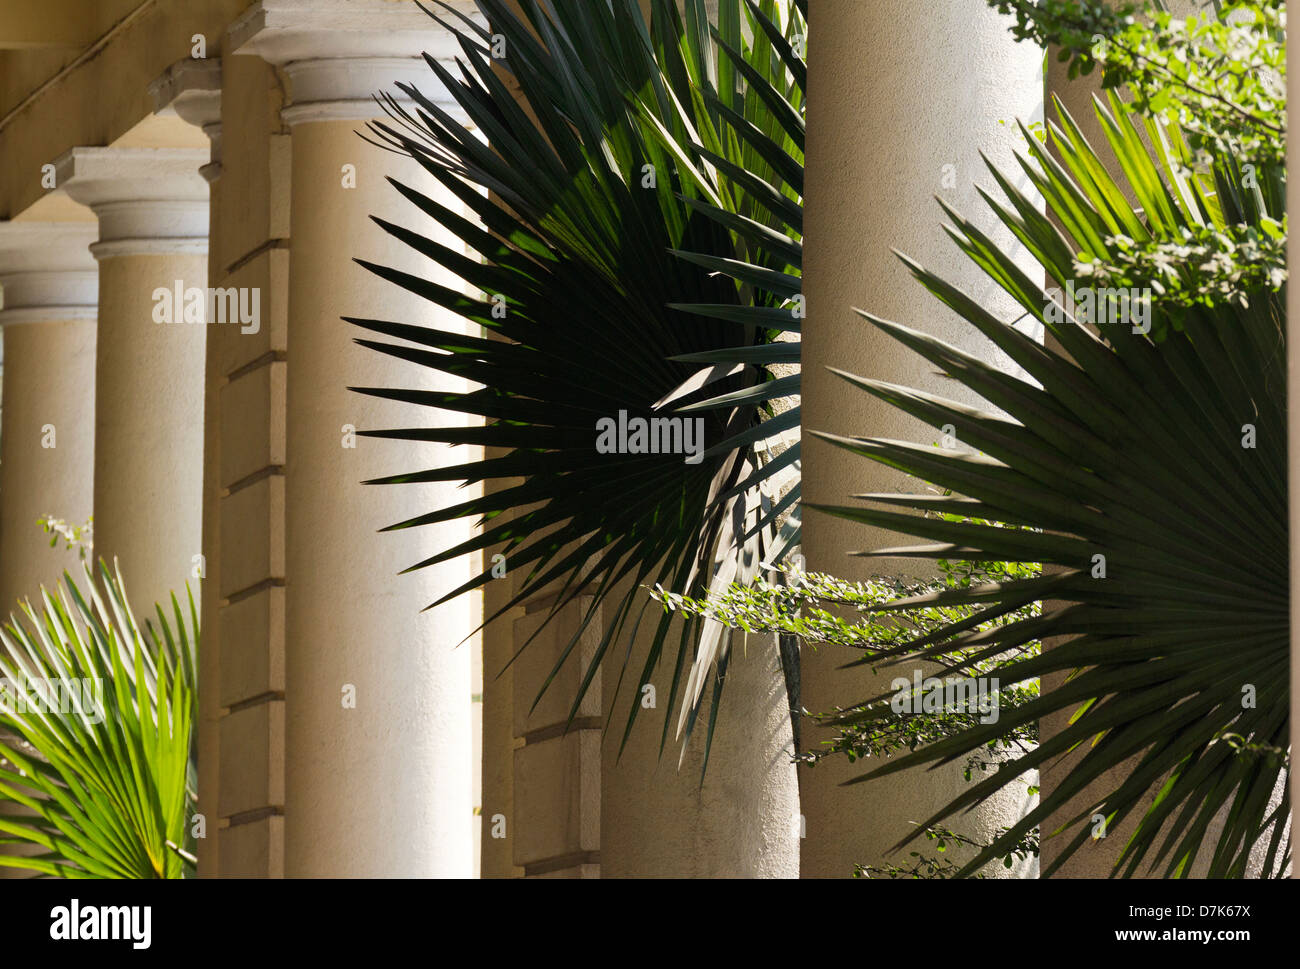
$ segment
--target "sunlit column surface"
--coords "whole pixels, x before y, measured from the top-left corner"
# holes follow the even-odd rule
[[[196,568],[200,563],[204,343],[207,276],[208,186],[197,170],[208,160],[206,151],[186,149],[117,148],[73,148],[56,162],[57,184],[75,200],[92,208],[99,220],[99,238],[90,248],[99,265],[99,332],[96,357],[95,552],[109,562],[118,559],[135,610],[152,612],[152,603],[167,601],[173,589],[183,596],[187,580],[197,595]]]
[[[220,736],[221,715],[220,690],[221,677],[219,615],[222,606],[219,545],[220,525],[220,460],[216,405],[222,389],[215,364],[221,356],[213,350],[227,333],[210,322],[204,335],[203,464],[201,550],[203,557],[203,587],[211,592],[202,598],[200,609],[201,644],[198,674],[198,811],[204,818],[204,834],[197,842],[197,869],[200,876],[212,875],[217,869],[223,833],[219,822]],[[225,287],[218,236],[219,198],[216,182],[220,175],[222,75],[220,58],[203,59],[187,58],[174,63],[148,87],[154,99],[155,115],[176,117],[201,129],[210,141],[210,161],[197,170],[209,184],[209,213],[208,282],[214,287]],[[246,763],[256,762],[252,751],[240,750],[237,755]],[[254,429],[248,427],[243,432],[251,439]]]
[[[364,479],[465,460],[464,453],[437,445],[356,438],[353,431],[429,424],[429,413],[349,392],[348,386],[455,388],[457,383],[353,344],[364,333],[340,320],[344,315],[455,328],[465,325],[353,263],[355,256],[455,285],[456,281],[372,224],[376,215],[431,235],[441,231],[384,181],[388,174],[445,203],[451,198],[413,162],[366,144],[356,133],[381,112],[371,95],[409,80],[437,98],[438,81],[417,54],[449,55],[451,39],[414,5],[371,2],[301,4],[264,0],[230,29],[233,52],[259,55],[287,73],[291,100],[282,117],[293,128],[286,465],[286,577],[285,875],[468,876],[474,871],[471,644],[458,645],[479,622],[474,598],[465,597],[426,613],[421,609],[471,576],[464,560],[403,577],[398,571],[469,537],[469,525],[454,523],[380,535],[377,529],[465,499],[454,484],[365,487]]]
[[[64,552],[62,538],[55,550],[37,521],[45,515],[64,520],[71,526],[83,526],[92,513],[94,442],[94,385],[97,297],[96,265],[87,248],[95,238],[95,224],[18,222],[0,222],[0,287],[4,287],[0,324],[3,329],[5,370],[0,452],[0,616],[7,617],[21,597],[37,601],[40,586],[53,587],[66,567],[76,574],[76,555]]]
[[[894,246],[955,282],[1008,318],[1019,315],[942,231],[943,214],[932,197],[938,193],[984,227],[992,220],[974,185],[991,183],[978,154],[982,150],[1009,172],[1018,137],[1013,120],[1040,118],[1042,50],[1016,41],[983,0],[956,0],[924,7],[896,0],[818,0],[810,5],[805,258],[807,313],[803,336],[804,496],[809,503],[850,504],[853,493],[915,490],[916,482],[812,438],[809,430],[933,443],[937,434],[827,372],[830,366],[974,403],[955,383],[937,377],[929,364],[854,314],[853,306],[925,331],[982,355],[992,350],[924,291],[890,251]],[[857,863],[882,863],[888,846],[964,788],[960,769],[902,774],[862,786],[839,786],[867,768],[837,757],[801,774],[801,801],[806,821],[800,872],[805,877],[848,877]],[[804,551],[809,569],[857,579],[888,570],[920,577],[927,567],[922,562],[850,558],[849,552],[915,542],[810,511],[804,515]],[[878,679],[837,669],[847,658],[833,649],[803,650],[802,704],[811,711],[824,711],[871,696],[904,670],[893,669]],[[952,825],[982,839],[1024,813],[1029,795],[1009,790]],[[804,730],[805,747],[825,739],[814,729]],[[1015,253],[1009,232],[993,233]]]

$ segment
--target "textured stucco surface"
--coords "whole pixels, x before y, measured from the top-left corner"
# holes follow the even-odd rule
[[[1019,140],[1012,120],[1041,117],[1041,50],[1015,42],[982,0],[953,0],[920,8],[910,3],[821,0],[811,5],[805,249],[806,319],[803,338],[804,500],[838,505],[857,492],[914,490],[915,482],[811,438],[810,429],[937,444],[940,434],[893,411],[826,371],[830,366],[976,403],[926,363],[852,313],[856,305],[995,359],[991,347],[926,294],[889,250],[894,246],[961,285],[984,304],[1013,318],[1008,301],[956,249],[940,228],[945,217],[932,198],[937,193],[985,228],[991,221],[973,186],[992,183],[978,156],[981,150],[1006,169]],[[808,827],[800,866],[804,877],[845,877],[856,863],[880,863],[888,846],[963,786],[959,769],[891,776],[888,780],[846,789],[838,785],[864,768],[839,759],[800,773],[801,796]],[[915,542],[809,511],[804,518],[804,550],[809,568],[851,578],[882,572],[922,575],[925,563],[850,558],[848,552]],[[824,710],[871,695],[879,683],[866,674],[836,670],[846,659],[830,650],[804,651],[803,702],[809,710]],[[980,838],[1020,815],[1025,797],[1009,790],[953,825]],[[1019,252],[1005,231],[993,237]],[[805,746],[821,740],[808,730]]]
[[[703,712],[679,769],[680,744],[675,738],[676,710],[670,712],[672,728],[661,759],[659,749],[664,711],[672,676],[671,664],[662,661],[652,680],[659,706],[642,710],[621,760],[616,760],[630,701],[643,697],[638,685],[625,681],[604,745],[601,793],[601,877],[797,877],[799,873],[799,819],[797,776],[790,757],[793,746],[786,693],[774,636],[751,636],[743,647],[739,636],[732,652],[708,768],[701,784],[706,718]],[[629,679],[644,667],[651,616],[643,623],[629,662]],[[619,662],[611,662],[604,671],[606,701],[613,696]]]
[[[183,323],[155,323],[153,293],[158,287],[171,288],[180,279],[186,288],[207,286],[207,256],[202,254],[117,255],[100,261],[100,317],[96,367],[95,552],[109,563],[118,558],[134,608],[152,613],[153,602],[168,602],[172,589],[182,597],[188,579],[198,601],[199,585],[190,574],[201,551],[205,327]]]
[[[470,645],[456,646],[476,624],[472,596],[421,614],[420,609],[470,576],[464,560],[404,578],[396,572],[468,537],[468,526],[454,523],[377,536],[375,530],[460,499],[455,484],[365,487],[362,480],[465,459],[465,453],[435,445],[358,438],[355,448],[343,448],[344,424],[360,430],[409,426],[410,406],[351,393],[348,386],[451,387],[427,371],[353,344],[362,333],[339,319],[343,315],[408,322],[435,322],[431,305],[370,274],[351,260],[357,256],[451,282],[369,221],[372,213],[427,232],[437,229],[383,180],[390,172],[433,195],[436,191],[414,165],[369,147],[356,135],[357,122],[299,124],[294,131],[289,343],[291,356],[287,393],[286,538],[287,554],[285,868],[287,875],[468,875],[472,872]],[[344,709],[340,696],[346,684],[356,687],[356,709]],[[342,187],[343,165],[356,165],[356,189]]]
[[[91,514],[94,452],[94,383],[96,326],[93,320],[17,324],[4,328],[5,373],[0,465],[0,614],[7,615],[21,597],[36,600],[40,586],[54,587],[65,568],[76,574],[77,553],[49,547],[49,539],[36,521],[47,514],[81,526]],[[56,447],[42,447],[45,425],[54,425]]]

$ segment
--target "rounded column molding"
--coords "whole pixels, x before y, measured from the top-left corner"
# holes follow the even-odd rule
[[[99,265],[97,337],[92,371],[94,444],[93,483],[96,553],[107,561],[120,560],[133,600],[147,609],[182,588],[201,549],[205,327],[160,325],[156,292],[177,286],[206,290],[210,188],[198,169],[210,159],[207,148],[75,147],[54,161],[56,189],[95,212],[99,238],[89,248]]]
[[[94,320],[97,315],[98,289],[97,268],[89,250],[98,232],[94,223],[10,222],[0,222],[0,285],[3,289],[3,302],[0,306],[0,326],[43,321]]]
[[[206,254],[208,246],[209,207],[208,184],[198,170],[208,162],[208,153],[197,149],[115,148],[73,148],[55,161],[56,184],[75,201],[92,208],[99,220],[99,240],[89,248],[97,260],[125,255],[150,254]]]
[[[314,122],[370,120],[384,115],[374,96],[382,92],[405,104],[412,103],[396,85],[400,82],[412,85],[445,110],[464,121],[460,107],[428,68],[424,55],[454,69],[454,59],[461,51],[455,36],[413,4],[395,4],[381,0],[260,0],[228,30],[229,47],[235,54],[253,54],[284,70],[289,77],[291,101],[281,114],[288,126]],[[456,0],[451,4],[460,13],[482,24],[473,0]]]
[[[372,96],[382,90],[405,104],[411,103],[396,86],[399,82],[414,86],[449,113],[459,113],[459,106],[442,87],[422,59],[406,57],[354,57],[350,58],[326,58],[294,61],[284,65],[290,80],[293,101],[280,112],[284,122],[292,127],[298,124],[322,121],[361,121],[382,116],[383,110]],[[437,91],[430,91],[430,82],[437,87]]]

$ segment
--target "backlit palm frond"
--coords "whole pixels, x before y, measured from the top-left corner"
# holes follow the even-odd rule
[[[41,848],[35,855],[0,854],[0,865],[65,878],[176,878],[194,875],[195,840],[190,829],[195,807],[194,718],[198,639],[198,613],[190,596],[188,624],[174,595],[170,620],[157,606],[156,623],[139,624],[128,606],[120,574],[111,575],[101,561],[97,583],[87,565],[81,587],[66,573],[62,592],[42,591],[39,610],[28,603],[0,632],[0,843]]]

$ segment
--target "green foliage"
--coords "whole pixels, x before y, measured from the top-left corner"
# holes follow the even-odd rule
[[[1183,130],[1194,150],[1199,168],[1208,168],[1216,156],[1232,155],[1242,163],[1281,169],[1285,163],[1285,4],[1279,0],[1212,0],[1199,14],[1176,19],[1162,2],[1108,4],[1095,0],[988,0],[993,9],[1015,16],[1015,37],[1058,47],[1058,60],[1069,61],[1069,77],[1087,75],[1100,64],[1105,88],[1125,87],[1132,92],[1135,110]]]
[[[1245,225],[1236,230],[1218,226],[1179,227],[1177,241],[1151,241],[1141,245],[1126,235],[1109,236],[1106,241],[1112,248],[1113,262],[1100,257],[1080,261],[1075,267],[1077,275],[1095,286],[1122,289],[1149,287],[1166,306],[1187,308],[1196,305],[1212,306],[1234,303],[1248,309],[1251,294],[1261,290],[1278,291],[1287,277],[1285,215],[1282,221],[1264,220],[1259,229]],[[1175,317],[1181,323],[1182,313]]]
[[[594,597],[546,682],[568,661],[588,624],[598,622],[603,633],[572,710],[615,645],[633,635],[645,612],[635,586],[655,577],[677,591],[694,593],[756,575],[759,561],[779,558],[797,537],[796,493],[781,489],[798,460],[798,447],[776,447],[800,423],[797,410],[777,413],[774,402],[798,393],[797,379],[775,379],[771,366],[798,361],[798,346],[778,342],[799,320],[785,307],[799,292],[797,235],[769,228],[800,217],[804,68],[794,40],[802,36],[804,0],[723,0],[712,28],[701,0],[655,0],[649,25],[635,0],[593,4],[582,0],[522,0],[522,15],[502,0],[478,0],[491,34],[441,4],[428,11],[459,36],[459,77],[431,58],[430,67],[470,119],[465,124],[411,86],[414,110],[387,98],[391,121],[371,126],[374,142],[411,157],[457,201],[451,207],[397,181],[395,190],[468,247],[470,254],[381,219],[380,227],[468,283],[474,296],[365,261],[364,267],[486,331],[483,337],[408,321],[348,320],[389,340],[361,339],[361,345],[473,383],[470,393],[370,387],[355,390],[457,417],[443,426],[365,431],[370,436],[498,449],[454,467],[419,468],[370,483],[519,480],[451,507],[429,509],[391,527],[399,530],[468,517],[483,526],[474,538],[411,566],[412,571],[481,551],[504,554],[517,592],[488,622],[557,581],[561,590],[546,621],[582,592]],[[706,448],[699,464],[685,465],[681,455],[597,453],[596,422],[621,413],[646,419],[671,415],[704,420]],[[674,637],[667,616],[657,626],[644,670],[626,672],[628,649],[614,648],[628,678],[644,683],[677,642],[669,709],[680,695],[703,696],[711,669],[684,685],[685,656],[726,652],[726,630],[689,624]],[[446,601],[492,581],[490,570],[440,597]],[[718,271],[743,260],[754,261],[741,284]],[[503,38],[505,57],[492,58],[492,34]],[[641,706],[632,699],[624,741]],[[692,702],[684,730],[689,735],[698,707]]]
[[[858,878],[923,879],[943,879],[960,877],[962,865],[949,858],[923,854],[920,850],[911,850],[907,856],[913,860],[907,864],[862,865],[856,866],[853,875]],[[937,854],[944,855],[952,845],[979,850],[985,847],[974,840],[941,826],[929,826],[922,833]],[[1031,856],[1038,857],[1039,845],[1037,831],[1027,833],[1013,845],[1002,859],[1003,867],[1010,868]],[[976,872],[973,877],[979,879],[988,877],[984,872]],[[1008,829],[1000,828],[998,832],[1003,833]]]
[[[875,674],[910,661],[915,641],[978,615],[973,605],[911,604],[943,590],[957,590],[1030,578],[1039,574],[1036,566],[1018,563],[983,563],[940,560],[940,579],[930,583],[908,582],[888,575],[856,583],[819,573],[804,573],[785,566],[773,581],[760,580],[748,586],[737,585],[702,598],[685,597],[656,587],[650,595],[669,609],[711,619],[749,634],[795,635],[808,647],[854,650],[843,668],[869,666]],[[947,710],[931,713],[900,711],[892,707],[893,692],[850,707],[805,714],[815,725],[837,727],[835,736],[797,758],[811,768],[827,757],[844,756],[851,762],[872,757],[883,758],[963,734],[981,722],[975,710]],[[996,769],[1007,756],[1025,753],[1038,741],[1038,723],[1031,721],[1016,724],[967,756],[965,779]],[[1030,641],[994,657],[970,657],[964,649],[933,658],[941,669],[928,675],[937,677],[968,662],[964,673],[993,680],[1015,659],[1039,655],[1039,643]],[[949,877],[960,868],[950,858],[938,859],[913,850],[911,867],[861,865],[856,874],[869,877]],[[1023,708],[1038,696],[1038,683],[1033,681],[998,689],[993,699],[1000,714]],[[1008,867],[1031,851],[1037,855],[1037,831],[1030,831],[1004,849],[1003,861]],[[982,849],[986,846],[931,825],[923,832],[942,854],[948,841]],[[1028,603],[979,627],[985,630],[1040,614],[1038,603]],[[844,722],[844,714],[872,714],[866,723]]]
[[[33,855],[0,854],[0,865],[63,878],[176,878],[194,875],[195,841],[192,832],[196,785],[194,735],[198,615],[191,595],[187,622],[174,595],[171,620],[156,606],[156,623],[138,624],[129,606],[120,574],[110,574],[101,560],[97,582],[86,565],[83,587],[65,573],[65,589],[57,595],[43,589],[38,610],[26,601],[0,634],[0,845],[31,845],[43,850]]]
[[[1041,820],[1126,758],[1139,754],[1138,769],[1051,835],[1067,840],[1047,875],[1064,863],[1090,833],[1078,823],[1100,809],[1109,825],[1138,810],[1139,828],[1122,850],[1116,873],[1131,876],[1140,866],[1184,877],[1208,852],[1211,875],[1240,876],[1253,845],[1263,836],[1265,874],[1282,873],[1291,855],[1283,830],[1289,802],[1268,806],[1286,771],[1287,564],[1284,409],[1285,200],[1282,27],[1276,3],[1221,3],[1228,24],[1208,15],[1187,21],[1079,0],[988,0],[992,7],[1017,16],[1016,36],[1059,45],[1074,77],[1102,62],[1110,97],[1095,107],[1118,177],[1061,106],[1046,133],[1020,128],[1028,153],[1019,163],[1053,218],[1001,171],[992,173],[1007,202],[983,192],[992,210],[1058,285],[1134,287],[1152,307],[1149,335],[1115,324],[1098,331],[1056,304],[1061,292],[1039,284],[971,222],[945,204],[950,236],[1024,311],[1016,320],[998,320],[957,288],[903,256],[925,288],[1008,354],[1031,378],[1014,378],[925,333],[861,314],[998,409],[981,410],[885,382],[842,374],[852,384],[938,429],[950,423],[973,452],[940,453],[901,442],[821,435],[834,443],[938,486],[946,495],[864,495],[871,506],[821,510],[936,543],[875,551],[883,556],[1053,565],[1054,573],[908,598],[908,607],[977,607],[977,614],[910,639],[913,658],[937,661],[964,652],[967,669],[1049,636],[1074,636],[1068,644],[1000,667],[1004,684],[1029,685],[1046,672],[1072,673],[1067,685],[1021,705],[1008,704],[1000,721],[932,738],[859,780],[923,764],[969,758],[1006,733],[1057,710],[1076,714],[1068,729],[983,779],[919,828],[913,838],[1063,752],[1087,750],[1075,771],[1026,818],[959,868],[963,876],[1016,849]],[[860,737],[863,752],[898,748],[901,734],[885,740],[889,714],[876,697],[848,707],[831,722]],[[1040,346],[1013,328],[1026,317],[1043,322],[1052,342]],[[995,623],[1043,599],[1053,603],[1047,614]],[[1207,845],[1210,819],[1229,808],[1225,830]],[[1260,689],[1256,707],[1243,708],[1240,686],[1248,681]],[[1092,577],[1097,554],[1110,565],[1104,581]],[[1159,791],[1155,806],[1139,810],[1152,787]],[[815,630],[815,616],[789,629]]]
[[[1161,4],[1106,4],[1076,0],[990,0],[992,7],[1016,17],[1015,35],[1058,46],[1058,59],[1070,61],[1070,77],[1102,66],[1104,87],[1125,90],[1133,110],[1148,120],[1147,131],[1160,153],[1173,191],[1198,195],[1188,220],[1169,222],[1167,208],[1148,213],[1154,232],[1129,231],[1129,227],[1108,225],[1107,252],[1088,251],[1086,243],[1075,272],[1100,287],[1152,286],[1158,299],[1167,306],[1214,305],[1245,300],[1256,290],[1278,291],[1286,279],[1285,152],[1285,11],[1279,0],[1226,0],[1185,19],[1174,18]]]
[[[779,581],[759,580],[748,586],[740,585],[697,599],[655,588],[650,595],[670,610],[716,621],[749,634],[785,633],[812,647],[848,648],[859,652],[843,668],[867,666],[875,673],[911,660],[914,642],[978,615],[975,606],[930,603],[937,592],[1026,579],[1037,574],[1037,567],[1016,563],[941,562],[941,579],[931,583],[906,582],[886,575],[857,583],[822,574],[780,569]],[[843,754],[851,761],[869,757],[884,757],[962,733],[979,721],[975,711],[917,715],[890,710],[892,692],[869,702],[808,715],[817,723],[840,726],[837,737],[799,757],[811,766],[827,756]],[[1038,655],[1039,643],[1029,642],[1010,649],[1006,655],[975,657],[960,649],[932,658],[946,670],[962,669],[973,676],[994,677],[1015,658]],[[1038,739],[1036,722],[1017,726],[994,740],[993,747],[1013,747],[1024,750]],[[1018,708],[1039,695],[1036,682],[999,691],[998,702],[1001,710]],[[1028,603],[979,627],[990,629],[1039,614],[1038,603]],[[842,724],[844,712],[878,711],[880,716],[866,724]],[[976,758],[969,767],[986,770],[992,761]]]
[[[937,500],[931,495],[863,495],[865,506],[823,507],[829,514],[922,539],[926,544],[873,550],[890,557],[1043,563],[1043,576],[935,595],[920,603],[978,605],[978,616],[913,641],[917,659],[934,659],[964,648],[973,657],[996,656],[1030,641],[1067,636],[1069,641],[1000,669],[1006,682],[1021,683],[1051,673],[1070,673],[1067,682],[1003,716],[893,759],[860,779],[963,758],[1012,727],[1054,713],[1072,713],[1068,727],[976,783],[920,826],[933,826],[1064,753],[1083,752],[1076,765],[1027,816],[961,868],[969,875],[1131,757],[1137,765],[1113,786],[1096,793],[1056,832],[1062,848],[1045,876],[1058,869],[1091,834],[1085,820],[1100,812],[1111,832],[1132,815],[1137,828],[1118,854],[1115,875],[1147,871],[1185,878],[1201,860],[1211,877],[1242,877],[1257,845],[1266,875],[1280,875],[1289,863],[1287,771],[1289,632],[1286,471],[1284,290],[1246,287],[1245,298],[1206,305],[1153,297],[1150,335],[1116,322],[1096,330],[1054,304],[1049,291],[971,222],[945,205],[957,247],[1016,300],[1023,315],[1043,323],[1050,339],[1039,345],[932,271],[901,257],[928,291],[1004,351],[1028,376],[1013,376],[918,330],[858,312],[993,406],[984,410],[874,379],[842,374],[850,384],[937,428],[950,424],[969,451],[942,452],[894,441],[820,434],[834,444],[963,496]],[[1213,169],[1201,171],[1180,133],[1158,118],[1140,119],[1114,97],[1096,113],[1125,181],[1118,183],[1063,109],[1049,133],[1063,164],[1030,138],[1021,166],[1046,203],[1055,225],[1000,171],[991,172],[1010,204],[984,194],[992,210],[1056,282],[1070,279],[1092,261],[1116,262],[1120,236],[1153,244],[1178,243],[1198,227],[1284,225],[1280,194],[1249,183],[1236,158],[1212,153]],[[1046,602],[1043,614],[978,633],[969,624],[1007,614],[1029,601]],[[1008,528],[922,516],[949,502],[965,515]],[[870,710],[842,714],[840,724],[868,724],[876,715]],[[1207,833],[1221,812],[1226,819],[1219,834]]]

